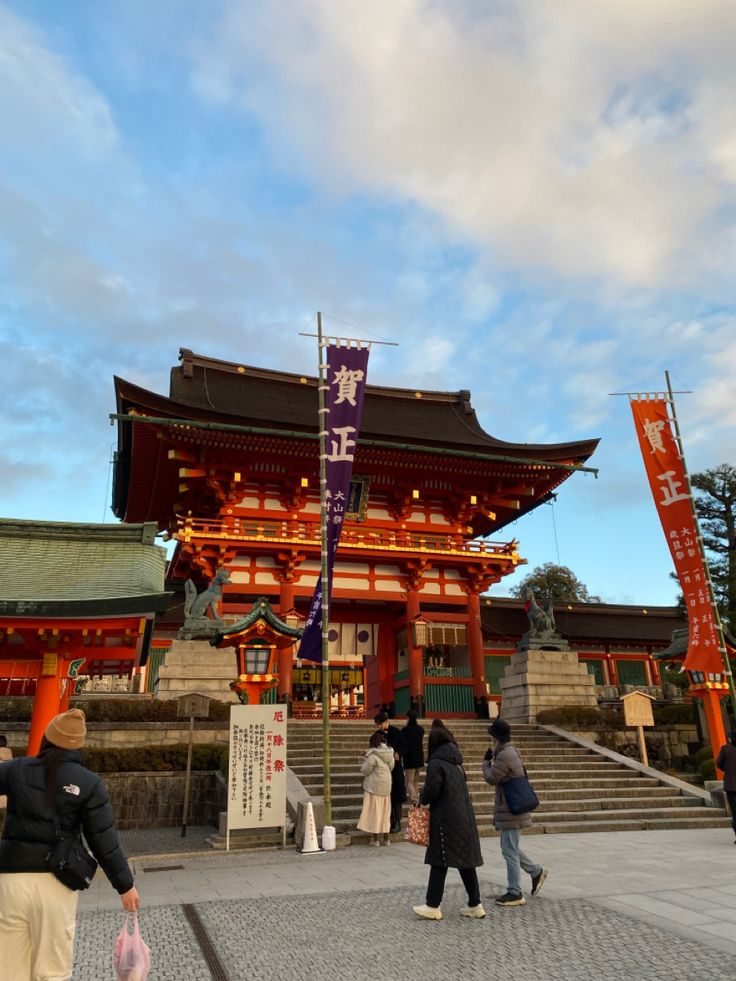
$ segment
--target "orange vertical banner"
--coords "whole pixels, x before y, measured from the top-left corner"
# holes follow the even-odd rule
[[[698,533],[687,478],[665,398],[632,399],[631,406],[637,435],[651,489],[685,601],[689,627],[688,651],[684,665],[687,670],[720,675],[724,669],[704,559],[698,540]]]

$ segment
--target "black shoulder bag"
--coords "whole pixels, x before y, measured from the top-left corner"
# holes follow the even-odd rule
[[[93,880],[98,864],[86,848],[78,834],[64,837],[58,824],[56,830],[58,839],[47,855],[45,860],[46,868],[61,882],[70,889],[75,891],[87,889]]]
[[[524,776],[510,778],[501,784],[507,806],[512,815],[517,816],[534,811],[539,805],[539,800],[527,776],[527,772],[522,759],[522,764],[524,771]]]

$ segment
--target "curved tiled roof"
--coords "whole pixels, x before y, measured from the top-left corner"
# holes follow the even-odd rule
[[[156,524],[102,524],[68,523],[0,519],[0,613],[5,615],[32,616],[47,611],[59,616],[70,615],[81,606],[97,603],[111,612],[155,610],[162,607],[171,595],[164,592],[166,550],[155,544]]]
[[[422,391],[367,385],[356,466],[370,454],[393,454],[392,467],[407,454],[429,454],[413,466],[431,470],[435,455],[454,458],[463,469],[469,459],[487,472],[502,465],[506,470],[505,480],[523,475],[537,485],[535,496],[525,498],[518,510],[494,524],[483,518],[475,533],[486,534],[539,505],[570,473],[570,467],[583,465],[596,449],[598,439],[552,444],[510,443],[491,436],[480,426],[467,391],[448,392]],[[252,427],[251,437],[241,431],[227,434],[228,445],[236,445],[236,440],[280,439],[305,458],[313,453],[307,444],[318,435],[318,379],[209,358],[182,348],[179,365],[171,369],[169,396],[157,394],[115,377],[118,414],[134,413],[164,420],[190,420],[211,430],[230,427]],[[163,457],[159,426],[131,425],[121,421],[113,487],[113,511],[119,517],[134,520],[156,520],[166,528],[165,501],[175,502],[178,485],[177,470]],[[210,433],[202,433],[202,441],[217,439]]]
[[[556,627],[559,633],[574,645],[583,645],[587,643],[623,645],[627,643],[658,646],[669,644],[673,632],[685,623],[684,614],[676,607],[649,607],[615,604],[584,603],[556,604],[554,608]],[[482,624],[486,646],[493,646],[493,642],[516,642],[529,627],[523,600],[505,597],[486,597],[482,602]]]
[[[126,411],[125,404],[145,404],[153,412],[172,417],[238,422],[285,430],[297,429],[317,433],[317,378],[257,368],[196,355],[184,348],[180,354],[181,364],[171,369],[169,397],[158,395],[117,377],[115,381],[119,411]],[[482,429],[470,401],[470,391],[447,392],[419,391],[367,385],[366,389],[361,434],[361,438],[408,441],[431,446],[500,453],[522,458],[542,458],[552,461],[569,460],[584,461],[595,451],[598,439],[554,444],[511,443],[493,437]]]

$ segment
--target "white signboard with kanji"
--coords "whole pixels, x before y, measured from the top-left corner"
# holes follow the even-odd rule
[[[265,705],[246,705],[232,706],[230,714],[230,736],[227,822],[228,832],[239,829],[282,827],[285,823],[286,803],[286,759],[287,729],[285,708],[277,704]]]

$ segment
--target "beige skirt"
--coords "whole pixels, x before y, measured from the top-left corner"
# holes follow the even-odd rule
[[[390,833],[390,795],[379,796],[366,791],[364,793],[362,810],[357,825],[357,829],[373,834]]]

